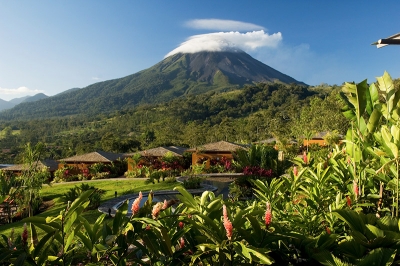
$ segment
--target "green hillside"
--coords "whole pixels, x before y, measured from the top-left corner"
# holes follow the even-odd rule
[[[277,137],[282,140],[286,139],[299,138],[307,132],[315,132],[336,130],[343,134],[347,128],[347,122],[341,112],[341,102],[338,97],[339,87],[317,88],[310,88],[298,85],[270,84],[261,83],[226,92],[210,92],[198,95],[190,95],[178,98],[165,103],[141,105],[137,107],[111,113],[112,114],[84,115],[46,119],[38,119],[27,121],[4,121],[0,123],[0,131],[20,130],[18,135],[4,134],[0,141],[0,149],[11,149],[12,153],[0,154],[0,162],[7,163],[18,161],[18,154],[22,143],[36,143],[40,141],[46,143],[49,148],[47,156],[57,159],[64,158],[77,154],[99,150],[118,152],[126,152],[166,145],[176,145],[193,147],[206,143],[223,140],[246,143],[263,140],[273,137]]]

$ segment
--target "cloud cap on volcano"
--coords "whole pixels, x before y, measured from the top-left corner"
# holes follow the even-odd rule
[[[194,53],[204,51],[214,52],[225,51],[238,51],[243,50],[245,51],[254,50],[260,47],[276,48],[282,39],[282,36],[280,32],[270,35],[262,30],[259,31],[255,31],[243,33],[236,31],[211,33],[191,36],[178,47],[167,54],[165,58],[178,53]]]

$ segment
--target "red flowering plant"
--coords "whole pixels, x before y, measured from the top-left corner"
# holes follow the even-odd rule
[[[265,238],[265,234],[260,234],[261,225],[263,222],[262,210],[257,207],[245,204],[235,207],[223,201],[221,197],[215,197],[214,192],[206,191],[200,196],[195,197],[182,188],[178,187],[176,188],[181,194],[177,196],[182,204],[182,214],[186,214],[192,218],[185,218],[185,224],[182,230],[185,230],[186,226],[191,226],[191,230],[185,234],[185,249],[188,245],[192,245],[190,250],[194,253],[191,257],[191,264],[196,265],[202,262],[214,263],[224,265],[240,265],[252,263],[266,265],[271,265],[274,261],[268,254],[270,250],[268,246],[270,241]]]
[[[229,172],[233,170],[233,168],[231,160],[224,156],[220,157],[218,157],[210,159],[210,167],[209,171],[213,173],[220,173]]]

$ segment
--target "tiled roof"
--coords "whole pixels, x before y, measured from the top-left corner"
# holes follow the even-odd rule
[[[111,153],[102,151],[99,151],[95,152],[84,154],[58,160],[61,162],[70,162],[91,163],[101,163],[99,162],[106,163],[113,162],[121,158],[121,159],[124,158],[124,155],[119,153]]]

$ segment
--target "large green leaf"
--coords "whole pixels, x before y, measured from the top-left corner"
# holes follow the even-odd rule
[[[178,199],[188,207],[193,209],[198,210],[198,206],[192,195],[188,192],[187,191],[187,190],[182,187],[178,186],[179,187],[175,187],[174,190],[178,190],[181,194],[182,195],[177,195]]]
[[[323,265],[330,266],[352,266],[352,264],[344,262],[339,259],[332,254],[328,251],[326,250],[325,250],[312,254],[312,257],[316,260]]]
[[[384,265],[388,266],[393,264],[393,263],[397,250],[393,249],[383,248],[379,248],[373,250],[357,264],[360,266],[382,265]]]
[[[351,237],[347,237],[346,241],[342,241],[339,243],[339,247],[338,249],[342,255],[343,254],[346,255],[346,256],[354,259],[358,259],[363,257],[367,248],[356,241],[352,238]]]
[[[346,210],[342,209],[343,210],[337,210],[333,212],[332,213],[345,222],[349,225],[351,229],[359,232],[364,233],[366,229],[366,227],[363,220],[359,215],[359,214],[355,212],[350,210]]]
[[[64,226],[64,232],[69,232],[70,229],[72,225],[76,220],[78,216],[78,214],[76,210],[70,215],[69,215],[68,219],[65,221]]]
[[[360,125],[360,119],[364,113],[367,106],[367,93],[369,94],[367,82],[367,80],[365,80],[360,83],[356,84],[349,83],[345,83],[344,88],[343,86],[342,90],[346,95],[348,100],[352,105],[355,110],[357,118],[358,125]]]
[[[118,235],[119,233],[120,228],[123,224],[124,223],[124,219],[126,216],[128,205],[128,200],[126,200],[118,209],[115,215],[113,220],[113,224],[112,231],[114,235]]]
[[[372,134],[376,131],[379,125],[381,117],[382,117],[382,112],[377,108],[375,108],[372,112],[372,113],[369,119],[368,120],[367,128],[369,133]]]
[[[253,248],[247,247],[247,252],[252,254],[254,255],[253,259],[258,261],[259,263],[267,265],[270,265],[274,263],[274,260],[265,254],[266,254],[266,250],[252,247]]]

